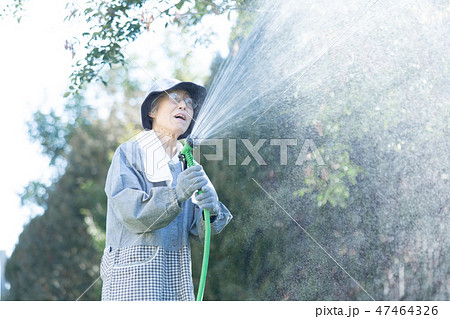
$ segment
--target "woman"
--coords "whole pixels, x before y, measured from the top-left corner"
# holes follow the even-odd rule
[[[183,82],[173,79],[163,79],[155,83],[141,106],[141,118],[144,129],[135,140],[129,141],[119,146],[114,155],[107,177],[105,189],[108,201],[106,235],[106,245],[101,264],[101,276],[103,280],[102,300],[195,300],[191,272],[190,235],[199,240],[204,238],[204,223],[202,209],[209,209],[211,216],[211,234],[219,233],[232,218],[230,212],[218,199],[215,190],[201,166],[197,165],[182,171],[182,165],[177,156],[183,145],[177,139],[185,138],[191,132],[194,122],[206,95],[206,88],[190,82]],[[204,193],[195,195],[195,204],[191,197],[197,189],[202,189]]]

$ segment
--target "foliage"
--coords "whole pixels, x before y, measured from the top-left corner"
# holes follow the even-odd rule
[[[76,300],[92,282],[94,282],[98,273],[98,251],[95,247],[95,242],[89,234],[85,220],[95,215],[98,229],[104,229],[104,196],[83,187],[87,184],[100,184],[106,171],[104,162],[107,161],[105,149],[109,143],[100,143],[93,145],[91,138],[92,134],[98,135],[100,129],[85,123],[73,130],[69,129],[69,139],[60,144],[47,144],[50,135],[57,137],[63,136],[63,132],[55,132],[51,123],[57,123],[56,127],[64,127],[63,131],[68,129],[67,123],[63,123],[59,117],[54,115],[37,113],[34,122],[43,139],[44,150],[50,157],[63,156],[67,162],[64,174],[41,192],[34,194],[34,188],[27,187],[22,199],[24,201],[31,200],[45,207],[45,214],[31,220],[26,226],[13,253],[6,266],[6,278],[12,284],[8,298],[12,300]],[[92,299],[99,294],[99,283],[85,296]],[[92,213],[87,216],[82,212],[87,206]],[[62,151],[60,145],[70,146],[70,151]]]
[[[204,17],[210,15],[229,14],[232,10],[236,10],[245,1],[216,1],[208,0],[202,1],[184,0],[166,1],[160,0],[150,8],[146,8],[148,1],[144,0],[123,1],[119,0],[110,1],[100,0],[92,0],[88,2],[88,7],[80,11],[80,7],[72,6],[71,12],[64,20],[70,20],[82,14],[87,23],[91,25],[90,30],[83,33],[83,37],[88,39],[85,45],[86,55],[77,61],[71,77],[72,84],[65,96],[78,92],[80,88],[94,80],[99,80],[106,86],[107,82],[98,74],[106,64],[110,66],[117,64],[124,65],[127,61],[122,49],[129,43],[134,41],[142,32],[151,30],[153,24],[160,20],[165,22],[165,27],[172,25],[178,26],[181,33],[186,32],[201,22]],[[75,56],[73,43],[80,43],[80,39],[74,38],[73,42],[69,47]],[[207,35],[203,39],[208,39]]]
[[[18,23],[20,23],[22,16],[23,10],[24,12],[23,0],[5,0],[6,4],[6,8],[3,8],[1,13],[0,11],[0,19],[4,18],[6,16],[10,15],[16,18]],[[4,2],[3,5],[5,4]]]
[[[234,138],[277,137],[275,127],[286,127],[293,136],[313,139],[326,165],[320,165],[313,160],[300,167],[272,165],[239,167],[217,162],[205,162],[204,167],[214,177],[213,182],[220,196],[236,217],[213,244],[206,297],[215,300],[366,300],[373,298],[379,300],[448,300],[448,251],[450,244],[447,234],[449,223],[444,221],[450,208],[448,185],[448,157],[449,135],[448,109],[439,97],[446,92],[442,74],[448,73],[448,60],[432,59],[440,55],[439,43],[428,42],[425,56],[414,60],[418,43],[424,43],[420,33],[412,35],[404,31],[399,20],[392,23],[391,37],[383,37],[383,33],[371,35],[371,44],[360,36],[328,57],[328,61],[315,65],[295,89],[287,103],[298,104],[297,112],[272,109],[265,123],[248,131],[241,127],[232,133]],[[263,148],[260,153],[267,162],[272,158],[269,151]],[[326,85],[307,85],[319,83],[318,74],[326,81]],[[285,123],[287,117],[300,120]],[[253,179],[263,186],[260,190]],[[401,38],[402,50],[397,46]]]
[[[51,185],[47,187],[38,181],[31,181],[21,196],[24,204],[37,204],[45,209],[44,215],[33,218],[25,227],[13,252],[7,263],[5,275],[11,286],[8,297],[9,300],[77,300],[80,296],[82,300],[100,300],[101,280],[98,280],[100,259],[105,243],[106,211],[106,197],[104,193],[104,181],[112,154],[122,137],[131,134],[116,115],[126,114],[130,104],[112,106],[110,116],[105,119],[100,119],[90,106],[85,104],[83,95],[76,95],[65,106],[63,114],[59,115],[53,110],[46,114],[37,111],[29,125],[31,139],[42,144],[42,150],[51,160],[51,166],[60,166],[59,175],[55,177]],[[128,86],[133,93],[126,89],[125,96],[132,96],[137,91],[128,78],[115,74],[109,74],[110,88]]]

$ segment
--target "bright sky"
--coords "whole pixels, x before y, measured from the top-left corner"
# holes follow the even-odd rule
[[[2,154],[0,158],[3,181],[0,185],[0,198],[2,205],[0,212],[0,250],[5,250],[9,257],[12,252],[25,223],[35,215],[44,212],[38,208],[21,207],[19,194],[28,183],[33,180],[48,181],[51,175],[47,159],[40,155],[40,146],[30,142],[25,122],[30,119],[33,112],[39,109],[45,111],[51,108],[60,109],[66,100],[62,96],[67,90],[69,82],[68,78],[72,71],[71,66],[76,60],[72,60],[70,52],[64,49],[65,40],[70,40],[73,36],[86,30],[86,26],[80,22],[64,22],[66,1],[42,0],[30,0],[24,2],[25,10],[20,24],[10,17],[0,20],[0,101],[2,108],[2,116],[0,116],[0,132],[3,137]],[[217,50],[226,55],[230,23],[224,18],[215,17],[204,22],[218,33],[209,49],[199,50],[194,54],[198,60],[196,73],[208,73],[209,63]],[[155,44],[162,43],[162,37],[157,33],[147,32],[127,48],[127,53],[138,52],[148,52],[149,48],[159,49]],[[156,77],[171,72],[170,60],[159,64],[158,71],[147,70],[141,74],[143,80],[152,76]],[[163,59],[160,49],[155,54]],[[76,2],[83,6],[84,0]],[[138,59],[136,64],[143,65]]]

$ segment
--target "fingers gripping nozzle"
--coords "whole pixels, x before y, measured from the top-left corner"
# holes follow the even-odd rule
[[[187,168],[195,165],[193,158],[192,152],[194,147],[193,145],[193,141],[190,135],[186,138],[185,144],[183,148],[178,156],[180,160],[183,164],[183,171]]]

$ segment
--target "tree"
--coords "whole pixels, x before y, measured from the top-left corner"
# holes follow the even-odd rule
[[[445,285],[449,262],[446,254],[450,246],[446,233],[449,226],[444,217],[449,208],[448,185],[448,115],[448,107],[441,101],[448,96],[443,77],[448,71],[448,59],[440,59],[441,39],[446,29],[438,16],[445,15],[437,3],[414,5],[404,11],[394,10],[396,18],[389,21],[390,14],[385,11],[378,14],[358,29],[358,34],[313,65],[282,99],[283,108],[272,108],[262,124],[247,130],[241,125],[231,133],[231,137],[277,137],[275,128],[279,127],[281,136],[309,137],[315,141],[326,165],[311,161],[302,167],[270,165],[263,170],[259,166],[231,167],[223,163],[205,163],[206,169],[214,170],[214,184],[236,217],[222,236],[214,243],[206,296],[212,299],[366,300],[370,298],[391,300],[446,299],[449,292]],[[277,68],[273,73],[269,63],[254,72],[262,77],[253,76],[252,86],[255,91],[260,83],[268,80],[290,85],[282,76],[284,71],[291,74],[294,64],[278,49],[287,69]],[[332,32],[326,28],[337,28],[332,23],[323,25],[324,30],[311,36],[317,42]],[[410,21],[417,21],[421,13],[429,17],[430,25],[417,23],[412,33]],[[254,71],[251,67],[230,61],[229,65],[237,65],[248,73]],[[322,51],[309,42],[304,51],[295,51],[300,55],[308,49]],[[278,43],[282,49],[288,50],[296,42]],[[269,193],[270,197],[254,184],[252,177]],[[262,98],[260,104],[271,105],[271,99]],[[247,108],[261,110],[255,101]],[[277,30],[291,27],[278,22]],[[288,217],[281,207],[286,210],[302,229]],[[263,38],[262,30],[251,39]],[[265,148],[264,159],[272,158]],[[292,119],[287,126],[282,124],[285,119]],[[270,27],[273,20],[264,20]],[[313,242],[306,232],[318,241]],[[259,49],[258,43],[249,43]],[[252,59],[245,62],[257,64]]]
[[[22,195],[23,204],[32,203],[42,206],[45,210],[43,215],[34,218],[26,225],[6,266],[6,278],[11,283],[8,299],[13,300],[75,300],[82,296],[81,300],[100,300],[101,280],[98,280],[100,260],[104,247],[106,220],[106,197],[103,190],[105,177],[114,151],[121,139],[132,134],[134,126],[125,125],[117,115],[128,113],[129,104],[112,106],[110,116],[106,119],[101,119],[92,108],[85,103],[83,96],[77,95],[68,102],[64,109],[64,114],[58,115],[53,111],[47,114],[37,111],[30,123],[30,137],[42,145],[44,154],[49,156],[51,165],[59,168],[60,173],[49,187],[37,181],[31,182]],[[114,87],[127,88],[125,96],[137,94],[136,84],[128,80],[127,71],[122,78],[123,69],[109,74],[110,92]],[[93,287],[88,289],[94,283]]]

